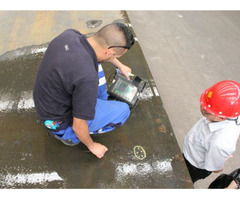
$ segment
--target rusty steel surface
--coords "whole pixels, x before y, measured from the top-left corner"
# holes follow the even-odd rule
[[[3,53],[0,57],[0,148],[1,152],[0,167],[0,188],[192,188],[193,186],[169,120],[164,108],[156,86],[138,42],[134,45],[132,49],[119,60],[132,68],[133,73],[138,75],[148,81],[137,105],[124,125],[111,132],[92,136],[93,140],[101,143],[107,146],[109,150],[102,159],[98,159],[85,148],[83,144],[73,147],[69,147],[48,135],[42,124],[37,123],[32,96],[32,92],[38,66],[51,38],[36,45],[30,45],[24,44],[21,48],[15,47],[16,49]],[[91,26],[97,25],[99,29],[105,22],[101,15],[94,16],[79,12],[75,19],[84,18],[87,26],[86,34],[93,32]],[[102,64],[109,84],[114,68],[110,64]],[[114,11],[122,18],[113,18],[109,21],[122,20],[129,24],[126,13]],[[29,24],[27,18],[19,22],[11,18],[14,13],[10,13],[10,18],[6,18],[14,23]],[[48,27],[52,28],[57,23],[66,23],[69,29],[73,27],[66,22],[57,20]],[[60,14],[48,12],[44,16]],[[72,15],[70,11],[64,14]],[[88,22],[93,18],[98,20]],[[7,16],[8,12],[3,14]],[[43,33],[47,34],[48,30]]]

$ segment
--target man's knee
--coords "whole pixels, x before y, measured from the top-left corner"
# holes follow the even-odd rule
[[[119,105],[117,107],[118,111],[117,112],[123,116],[127,117],[125,118],[127,119],[129,117],[130,113],[130,109],[127,103],[121,102],[119,102]]]

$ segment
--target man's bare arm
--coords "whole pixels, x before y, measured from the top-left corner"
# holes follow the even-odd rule
[[[90,136],[88,127],[87,122],[88,121],[77,118],[74,117],[73,120],[73,127],[72,125],[73,130],[80,141],[84,143],[88,148],[91,152],[99,158],[102,158],[108,149],[107,147],[99,143],[93,141],[91,137]]]

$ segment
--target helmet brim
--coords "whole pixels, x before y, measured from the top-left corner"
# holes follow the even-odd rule
[[[207,98],[206,97],[208,93],[208,91],[211,89],[209,88],[207,89],[201,94],[200,99],[200,106],[207,112],[211,114],[215,115],[211,110],[209,107],[209,103],[207,102]]]

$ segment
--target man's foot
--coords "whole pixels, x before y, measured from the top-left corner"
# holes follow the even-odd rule
[[[75,146],[79,144],[81,142],[75,143],[73,143],[70,139],[66,140],[64,140],[57,136],[53,133],[51,131],[47,130],[48,131],[48,135],[51,137],[55,138],[59,140],[64,144],[68,146]]]

